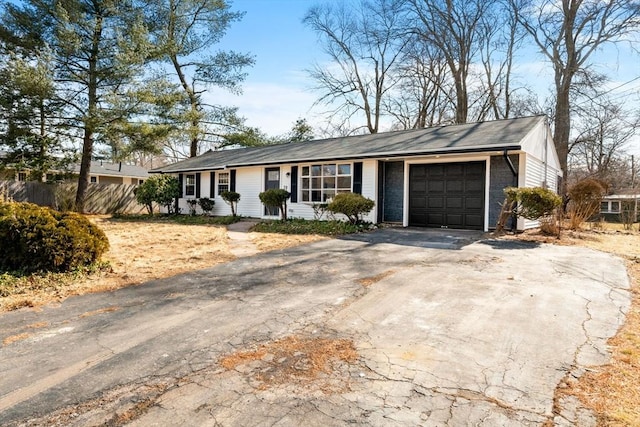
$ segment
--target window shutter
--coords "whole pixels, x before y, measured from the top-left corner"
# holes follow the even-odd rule
[[[178,176],[179,190],[179,196],[180,198],[183,197],[183,185],[184,179],[183,174],[179,174]]]
[[[214,198],[215,196],[215,175],[216,175],[214,171],[213,170],[210,174],[210,198]]]
[[[290,201],[293,203],[297,203],[298,183],[298,166],[292,166],[291,168],[291,172],[290,176],[291,180],[291,192]]]
[[[353,165],[353,193],[362,194],[362,183],[363,163],[361,162],[355,162]]]
[[[196,198],[200,198],[201,192],[201,173],[196,173],[195,176],[195,196]]]
[[[236,191],[236,170],[230,170],[229,185],[229,191],[234,192]]]

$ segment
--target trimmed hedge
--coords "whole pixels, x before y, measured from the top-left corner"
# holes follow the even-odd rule
[[[550,190],[541,187],[523,188],[508,187],[503,191],[507,197],[508,202],[514,202],[518,204],[515,207],[515,214],[520,217],[531,220],[537,220],[546,216],[552,215],[555,209],[561,206],[562,202],[562,198]]]
[[[287,200],[290,196],[289,192],[283,189],[269,189],[259,194],[259,199],[265,206],[269,207],[278,208],[280,212],[281,219],[287,220]]]
[[[80,214],[69,212],[59,212],[46,207],[41,207],[34,204],[13,202],[0,204],[0,271],[18,271],[26,273],[38,271],[63,272],[95,263],[109,247],[109,242],[103,231]]]
[[[332,201],[328,204],[327,209],[334,214],[342,214],[346,216],[351,224],[358,224],[362,222],[362,216],[368,214],[373,208],[376,202],[359,194],[353,193],[340,193],[335,196]]]

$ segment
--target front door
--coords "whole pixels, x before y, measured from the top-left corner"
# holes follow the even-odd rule
[[[274,168],[265,168],[265,191],[269,189],[278,189],[280,186],[280,170],[279,166]],[[279,216],[279,209],[276,207],[265,207],[264,214],[266,216]]]

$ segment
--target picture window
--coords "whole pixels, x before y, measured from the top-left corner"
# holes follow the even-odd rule
[[[351,164],[344,164],[328,163],[326,164],[315,164],[302,166],[301,171],[301,200],[304,202],[325,203],[334,198],[337,193],[352,192],[352,169]]]

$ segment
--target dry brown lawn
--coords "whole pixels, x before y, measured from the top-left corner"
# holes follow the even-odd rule
[[[210,267],[236,259],[230,250],[228,233],[225,226],[211,225],[187,225],[172,223],[148,222],[132,222],[112,220],[107,216],[89,216],[90,220],[98,225],[106,234],[110,243],[110,250],[103,256],[103,261],[109,262],[109,267],[91,275],[74,278],[65,277],[65,283],[61,283],[27,288],[17,294],[0,298],[0,312],[26,307],[35,307],[54,302],[58,302],[69,296],[112,290],[186,272]],[[251,232],[247,240],[240,243],[253,246],[260,252],[295,246],[324,238],[320,236],[308,235],[303,236],[256,233]]]
[[[303,244],[328,238],[326,237],[318,235],[287,235],[272,233],[266,233],[250,232],[249,237],[258,250],[262,252],[293,247]]]
[[[592,367],[577,380],[570,378],[557,389],[557,397],[564,395],[574,395],[598,417],[598,426],[640,426],[640,233],[636,231],[624,231],[620,225],[605,224],[601,227],[577,232],[565,231],[560,240],[541,236],[534,233],[524,233],[520,239],[542,241],[565,245],[578,245],[618,255],[626,261],[631,283],[632,303],[626,318],[626,322],[614,337],[608,341],[612,355],[610,363],[603,366]]]
[[[236,352],[225,356],[219,362],[222,367],[228,370],[234,370],[241,366],[251,369],[242,369],[243,373],[252,375],[253,385],[257,388],[263,390],[275,385],[290,384],[302,386],[318,385],[320,389],[326,392],[336,391],[336,383],[331,379],[340,379],[338,388],[349,387],[343,381],[348,377],[340,374],[342,366],[354,364],[358,359],[358,354],[352,341],[348,339],[340,339],[321,337],[314,337],[288,336],[279,340],[260,345],[257,349]]]

